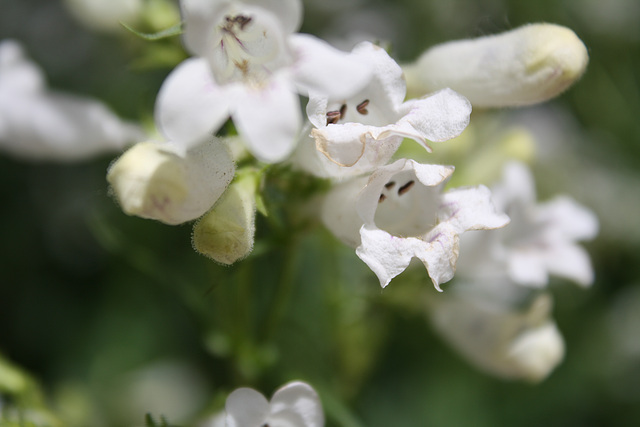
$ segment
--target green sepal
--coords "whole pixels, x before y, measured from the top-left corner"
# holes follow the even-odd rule
[[[130,26],[123,22],[119,22],[123,27],[135,35],[148,41],[154,41],[179,35],[183,34],[183,23],[181,22],[171,27],[161,31],[154,33],[143,33],[136,30]]]

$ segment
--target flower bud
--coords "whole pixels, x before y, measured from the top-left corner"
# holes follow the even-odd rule
[[[248,172],[232,183],[215,206],[200,219],[193,228],[193,243],[195,250],[219,263],[229,265],[247,256],[252,250],[254,241],[256,200],[255,194],[257,181],[256,175]]]
[[[510,303],[495,301],[509,298],[502,295],[489,294],[479,297],[477,288],[483,288],[482,282],[467,285],[475,290],[456,294],[454,290],[447,296],[439,299],[432,305],[431,320],[436,330],[457,350],[470,362],[485,372],[507,379],[518,379],[536,382],[543,380],[562,361],[564,354],[564,342],[554,322],[550,317],[551,299],[549,295],[541,295],[533,301],[527,309],[520,311]],[[494,284],[500,293],[515,292],[508,287],[516,287],[514,283]]]
[[[426,93],[448,87],[467,97],[474,107],[504,107],[536,104],[557,96],[579,79],[586,69],[588,54],[585,46],[572,30],[558,25],[541,23],[527,25],[501,34],[441,44],[428,50],[414,63],[404,68],[409,92],[416,97]]]
[[[200,145],[188,151],[184,157],[175,153],[171,145],[148,142],[136,144],[113,163],[108,172],[107,179],[124,212],[128,214],[156,220],[173,225],[196,219],[202,215],[213,205],[223,192],[233,177],[235,166],[225,145],[221,140],[215,140]]]

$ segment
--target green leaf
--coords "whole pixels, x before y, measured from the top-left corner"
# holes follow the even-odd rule
[[[182,22],[179,23],[167,29],[160,31],[156,33],[143,33],[136,30],[121,21],[120,23],[123,27],[139,37],[149,41],[154,41],[179,35],[183,33]]]

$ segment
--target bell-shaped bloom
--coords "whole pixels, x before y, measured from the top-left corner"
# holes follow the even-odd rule
[[[433,299],[430,308],[430,318],[437,332],[466,359],[480,369],[490,374],[509,379],[520,379],[535,382],[543,380],[564,358],[564,341],[550,315],[552,303],[550,295],[541,294],[530,302],[514,300],[510,301],[502,295],[518,288],[513,283],[503,282],[496,282],[488,284],[478,283],[458,284],[445,295]],[[524,304],[526,308],[518,308]]]
[[[144,134],[139,126],[122,121],[102,103],[93,99],[55,92],[47,89],[44,75],[38,66],[25,57],[22,47],[18,42],[11,40],[0,41],[0,149],[18,157],[33,160],[46,160],[67,161],[82,160],[102,153],[121,151],[125,145],[144,138]]]
[[[588,53],[586,47],[573,31],[565,27],[552,24],[529,24],[501,34],[445,43],[429,49],[414,63],[404,68],[411,93],[422,94],[448,87],[464,95],[475,107],[501,107],[527,105],[543,102],[560,94],[581,77],[588,63]]]
[[[502,275],[508,276],[513,282],[528,286],[543,287],[548,284],[549,275],[556,275],[574,281],[583,286],[588,286],[593,282],[594,276],[588,253],[576,242],[594,238],[598,231],[598,219],[593,213],[567,196],[559,196],[545,203],[536,203],[535,187],[531,173],[524,164],[512,162],[505,166],[502,182],[494,187],[493,194],[495,205],[510,216],[512,222],[504,229],[489,233],[479,233],[465,237],[462,242],[463,248],[471,253],[460,265],[460,273],[469,278],[476,277],[496,277]]]
[[[351,59],[347,53],[338,51],[312,36],[292,33],[299,27],[301,18],[301,5],[299,0],[260,1],[256,0],[224,0],[220,1],[182,0],[182,8],[185,28],[184,41],[187,49],[197,57],[185,60],[168,76],[159,93],[156,105],[156,119],[161,129],[168,139],[185,141],[187,145],[195,143],[205,135],[216,132],[230,116],[251,153],[261,161],[272,163],[282,161],[293,151],[302,123],[298,93],[306,95],[310,90],[337,96],[348,96],[361,89],[366,84],[371,73],[365,66]]]
[[[176,144],[148,142],[136,144],[113,163],[108,171],[107,179],[116,198],[125,213],[145,218],[154,219],[170,225],[178,224],[198,218],[210,209],[225,190],[234,177],[235,165],[225,143],[212,137],[207,141],[188,150],[183,155],[181,150],[176,148]]]
[[[509,219],[506,215],[497,213],[491,201],[490,191],[483,186],[456,189],[443,193],[443,188],[455,168],[448,166],[420,164],[412,160],[402,159],[375,171],[357,194],[357,185],[363,183],[361,178],[337,188],[336,193],[345,198],[339,200],[332,193],[325,201],[322,218],[330,229],[345,241],[359,241],[356,253],[372,270],[378,277],[382,287],[386,287],[392,279],[406,269],[414,257],[423,262],[437,290],[441,291],[440,284],[453,278],[458,256],[459,235],[467,231],[498,228],[508,223]],[[359,239],[353,238],[353,227],[359,223],[353,216],[353,202],[360,220]]]
[[[249,388],[240,388],[232,392],[227,398],[225,407],[226,411],[226,427],[262,427],[266,426],[273,427],[324,427],[324,416],[320,400],[314,389],[306,383],[296,381],[287,384],[277,390],[269,402],[261,393]]]
[[[253,248],[255,229],[256,195],[257,177],[251,173],[245,173],[238,176],[225,192],[212,209],[203,216],[194,226],[193,237],[193,244],[195,249],[202,254],[222,264],[229,265],[247,256]]]
[[[471,105],[464,97],[447,88],[422,99],[416,99],[405,102],[406,87],[402,69],[382,48],[364,41],[353,49],[351,56],[357,62],[365,65],[373,71],[373,77],[366,87],[349,97],[334,97],[323,94],[311,93],[307,109],[308,116],[315,128],[310,131],[314,141],[303,141],[300,150],[307,150],[306,156],[325,154],[318,160],[299,160],[300,166],[315,174],[326,177],[337,176],[352,176],[369,172],[387,163],[405,138],[412,138],[431,152],[427,141],[444,141],[459,135],[469,123]]]

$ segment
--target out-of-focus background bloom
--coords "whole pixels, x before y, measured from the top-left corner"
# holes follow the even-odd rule
[[[303,31],[315,34],[346,50],[363,39],[381,42],[400,63],[414,61],[427,47],[447,41],[496,33],[533,22],[550,22],[572,28],[588,48],[590,59],[586,74],[567,92],[546,104],[507,110],[474,110],[470,126],[456,142],[434,144],[434,153],[423,160],[457,164],[453,186],[481,183],[464,181],[474,175],[487,185],[499,180],[504,153],[531,164],[540,201],[565,193],[597,214],[601,228],[596,239],[583,245],[592,257],[596,281],[586,290],[555,277],[547,289],[553,298],[552,316],[564,340],[564,359],[545,381],[534,385],[495,378],[473,367],[431,329],[423,312],[429,301],[415,300],[416,288],[424,288],[429,299],[438,297],[419,268],[403,272],[404,279],[381,292],[376,278],[351,251],[318,227],[308,233],[303,222],[284,228],[282,218],[293,219],[285,210],[257,222],[255,253],[233,269],[220,266],[191,250],[191,226],[175,227],[124,215],[108,191],[105,175],[114,153],[69,163],[17,157],[0,142],[0,420],[11,402],[31,407],[44,425],[94,426],[143,425],[146,412],[186,426],[221,410],[233,384],[253,386],[267,396],[287,381],[298,378],[314,385],[322,401],[328,426],[549,426],[586,425],[633,426],[640,417],[640,121],[640,35],[638,2],[629,0],[603,2],[574,0],[527,2],[512,0],[306,0]],[[150,123],[157,90],[174,65],[186,56],[177,37],[148,43],[116,24],[119,20],[149,34],[178,23],[177,3],[167,0],[111,1],[3,0],[0,6],[0,40],[14,39],[44,72],[48,90],[99,100],[123,122]],[[460,151],[477,153],[475,163],[461,160]],[[295,181],[287,191],[300,190],[304,183]],[[276,186],[270,199],[283,200]],[[259,238],[271,229],[268,245]]]

